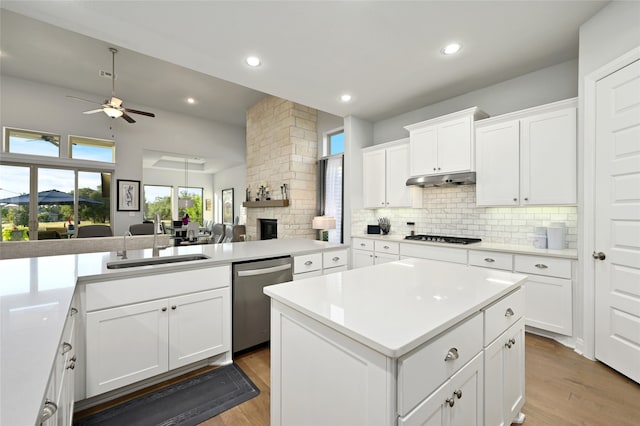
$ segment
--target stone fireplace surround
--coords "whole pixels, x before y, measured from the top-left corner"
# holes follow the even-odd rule
[[[246,160],[247,184],[254,200],[258,189],[263,183],[269,188],[272,199],[281,199],[280,186],[286,183],[289,188],[289,207],[269,207],[247,208],[246,232],[250,239],[259,239],[259,219],[278,219],[278,238],[315,238],[315,232],[311,227],[312,219],[316,215],[318,138],[317,133],[317,110],[296,103],[272,96],[268,96],[247,111],[247,128],[246,132],[247,148]]]

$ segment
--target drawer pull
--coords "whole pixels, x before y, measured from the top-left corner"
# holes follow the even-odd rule
[[[62,355],[63,355],[68,352],[72,349],[72,345],[66,342],[63,343],[62,351]]]
[[[162,313],[163,312],[166,312],[167,311],[167,307],[165,307],[161,308]]]
[[[514,315],[514,311],[510,308],[507,308],[505,312],[505,317],[512,317]]]
[[[457,348],[450,348],[444,360],[446,362],[458,359],[459,357],[458,351]]]
[[[543,264],[538,264],[534,265],[536,268],[541,269],[547,269],[548,267],[547,265]]]
[[[459,399],[461,399],[462,395],[462,390],[460,389],[453,392],[454,396],[458,398]]]
[[[361,248],[362,247],[365,247],[367,245],[364,243],[360,243]]]
[[[309,260],[310,261],[307,261],[303,264],[307,266],[313,265],[312,264],[313,262]]]
[[[391,248],[387,245],[383,246],[384,249],[388,249]]]
[[[505,348],[506,346],[509,350],[513,345],[515,345],[516,342],[514,338],[510,338],[506,344],[505,342]]]
[[[71,307],[70,314],[70,316],[76,315],[78,313],[78,309],[74,307]]]
[[[67,364],[69,365],[65,368],[73,370],[75,369],[75,361],[71,361]]]
[[[337,257],[333,257],[332,260],[332,261],[336,262],[340,260],[340,257],[336,256]]]
[[[455,400],[452,396],[452,398],[447,398],[445,402],[451,407],[453,407],[455,404]]]
[[[47,399],[44,404],[44,405],[40,419],[41,423],[43,423],[50,418],[56,413],[58,408],[56,404],[54,402]]]
[[[484,258],[485,263],[486,262],[491,263],[495,262],[495,259],[491,258]]]

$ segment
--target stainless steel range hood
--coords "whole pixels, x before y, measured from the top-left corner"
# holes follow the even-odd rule
[[[476,172],[465,172],[463,173],[457,173],[441,175],[429,175],[409,178],[406,183],[407,186],[413,185],[423,187],[443,187],[461,185],[476,184]]]

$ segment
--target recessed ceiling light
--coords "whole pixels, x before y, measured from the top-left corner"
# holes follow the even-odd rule
[[[352,97],[351,95],[347,94],[342,94],[340,98],[342,102],[347,102],[351,101]]]
[[[189,97],[185,100],[190,104],[194,104],[196,102],[194,98],[190,97]]]
[[[452,55],[460,51],[462,47],[462,45],[458,43],[450,43],[441,50],[441,52],[445,55]]]
[[[260,59],[254,56],[251,56],[246,58],[246,62],[249,66],[253,67],[257,67],[261,65],[261,63]]]

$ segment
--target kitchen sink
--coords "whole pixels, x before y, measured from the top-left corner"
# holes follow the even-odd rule
[[[176,263],[210,259],[210,257],[202,254],[189,254],[187,255],[183,255],[137,259],[115,261],[107,263],[107,269],[116,269],[129,268],[145,266]]]

